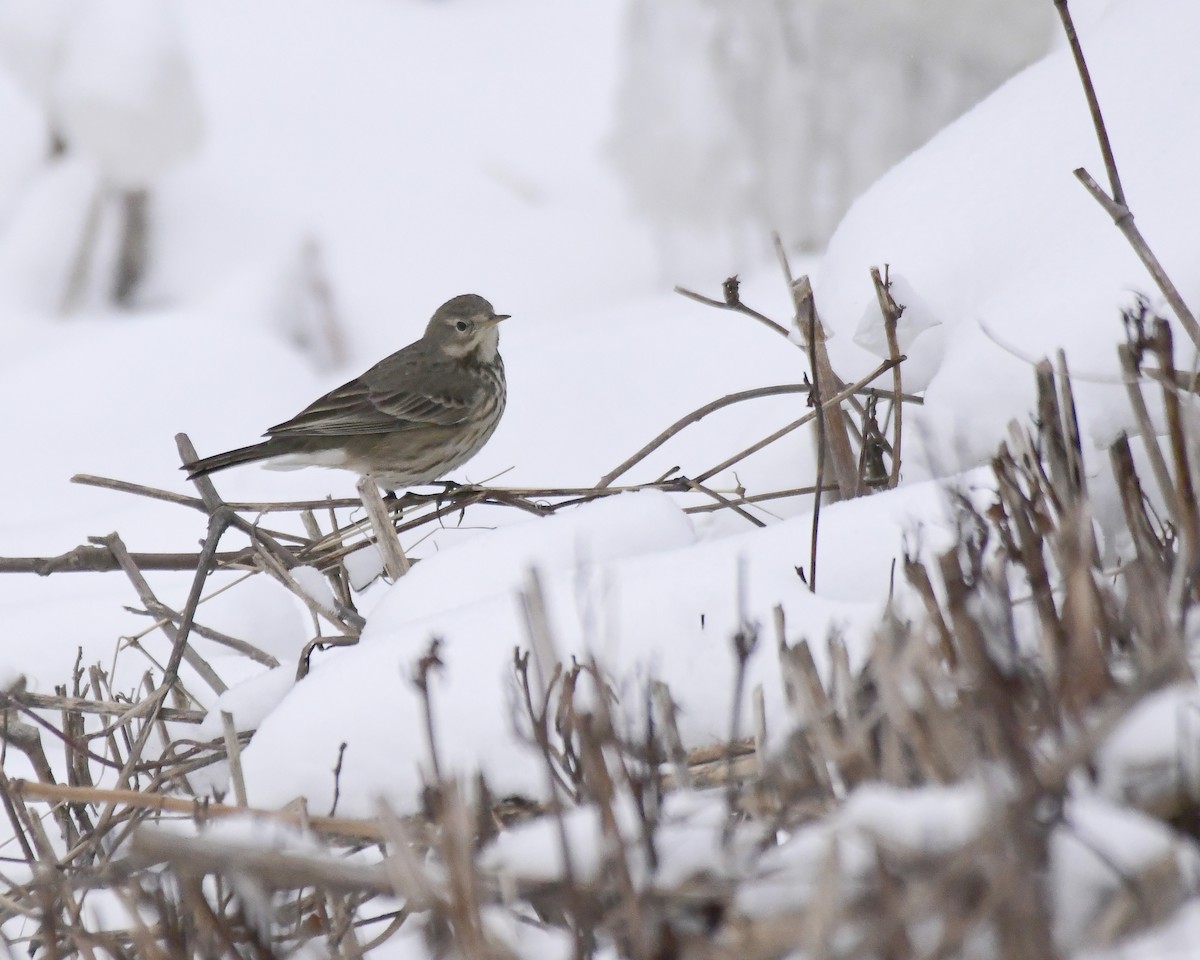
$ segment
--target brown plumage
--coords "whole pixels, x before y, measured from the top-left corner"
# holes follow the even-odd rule
[[[469,293],[453,298],[437,309],[421,338],[381,361],[361,375],[319,398],[291,419],[268,429],[262,442],[202,459],[186,466],[189,479],[243,463],[266,461],[268,466],[285,469],[314,465],[352,470],[371,477],[384,488],[394,489],[427,483],[462,465],[481,449],[496,428],[505,407],[506,387],[503,363],[498,351],[498,323],[508,316],[496,314],[489,301]]]

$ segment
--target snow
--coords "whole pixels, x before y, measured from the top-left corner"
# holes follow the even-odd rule
[[[844,897],[853,897],[871,883],[878,868],[876,848],[888,849],[903,858],[941,854],[966,847],[986,825],[997,797],[989,793],[982,782],[968,782],[959,784],[908,789],[882,784],[865,784],[850,794],[845,805],[832,815],[804,826],[758,858],[747,881],[737,889],[737,909],[750,917],[767,916],[785,910],[795,910],[820,895],[820,891],[836,877]]]
[[[911,295],[914,327],[937,325],[913,338],[909,354],[942,353],[941,362],[914,364],[913,388],[927,386],[926,404],[911,418],[925,452],[912,451],[914,467],[949,474],[988,455],[1008,419],[1025,417],[1033,398],[1033,378],[1027,361],[1012,355],[989,336],[1036,360],[1063,347],[1073,370],[1084,438],[1101,448],[1132,423],[1118,373],[1115,346],[1125,339],[1119,313],[1140,291],[1165,310],[1153,281],[1104,211],[1070,175],[1083,165],[1103,184],[1104,169],[1070,52],[1062,48],[1019,75],[884,176],[858,199],[840,225],[813,275],[818,308],[838,336],[829,343],[835,369],[860,369],[871,361],[854,346],[853,333],[876,299],[866,268],[890,263],[903,281],[899,301]],[[1200,181],[1192,175],[1200,142],[1184,134],[1165,149],[1149,147],[1175,126],[1176,105],[1200,98],[1200,71],[1174,57],[1154,71],[1130,69],[1130,64],[1160,60],[1161,37],[1200,29],[1200,9],[1192,4],[1162,0],[1146,3],[1115,3],[1082,37],[1129,202],[1140,229],[1188,302],[1200,299],[1191,222],[1200,211]],[[1179,366],[1191,366],[1185,345],[1177,342]]]
[[[442,771],[466,777],[480,768],[494,793],[542,797],[545,789],[539,755],[513,734],[519,698],[512,669],[513,651],[533,645],[517,595],[528,588],[531,569],[539,574],[556,654],[563,662],[595,660],[627,696],[622,706],[631,729],[637,729],[640,685],[651,678],[667,683],[679,709],[678,725],[687,744],[720,743],[727,735],[733,695],[731,638],[743,623],[760,627],[764,637],[749,665],[748,684],[763,686],[769,729],[781,734],[790,724],[771,626],[775,605],[783,605],[790,640],[809,638],[819,665],[824,663],[824,641],[832,631],[844,635],[857,666],[865,654],[908,532],[916,556],[947,548],[954,530],[941,487],[931,481],[877,496],[861,504],[832,504],[820,521],[828,545],[820,557],[821,592],[812,595],[794,569],[805,563],[810,517],[800,517],[756,531],[696,544],[687,518],[665,493],[646,491],[594,502],[549,519],[530,519],[457,544],[450,542],[387,590],[372,608],[360,646],[313,658],[313,670],[264,721],[242,758],[249,792],[256,803],[281,804],[303,795],[318,810],[332,802],[332,769],[342,742],[349,743],[342,769],[342,810],[368,814],[375,794],[398,795],[401,805],[418,801],[416,769],[429,769],[423,711],[412,682],[414,666],[434,637],[442,642],[431,696]],[[750,730],[748,707],[741,728]]]
[[[1109,735],[1097,755],[1098,786],[1103,794],[1115,801],[1154,810],[1169,809],[1183,798],[1195,797],[1200,789],[1200,760],[1196,747],[1200,733],[1200,692],[1194,684],[1172,686],[1148,696],[1133,709]]]
[[[88,0],[75,14],[63,38],[53,95],[53,118],[72,149],[79,149],[92,159],[110,183],[130,188],[147,186],[196,152],[201,142],[203,127],[201,109],[172,8],[156,0]]]
[[[626,204],[603,155],[616,121],[622,4],[331,4],[322,0],[96,1],[85,17],[139,11],[133,31],[97,27],[95,48],[81,40],[85,20],[39,4],[0,4],[0,45],[20,76],[0,79],[0,110],[11,127],[0,169],[0,457],[0,553],[46,557],[117,530],[131,551],[198,551],[207,523],[199,509],[69,483],[77,472],[116,477],[194,497],[179,471],[173,435],[185,430],[203,455],[240,445],[419,334],[431,310],[453,293],[477,291],[514,316],[502,333],[511,397],[497,435],[457,479],[534,486],[592,483],[682,415],[733,390],[801,380],[807,363],[798,347],[747,319],[675,297],[657,278],[652,232]],[[443,772],[467,779],[482,770],[495,794],[545,797],[544,768],[525,738],[513,653],[532,646],[521,594],[540,584],[553,650],[564,662],[595,663],[617,694],[617,724],[639,730],[646,681],[668,684],[688,747],[725,742],[734,702],[732,634],[747,627],[760,633],[746,683],[763,691],[770,748],[791,730],[772,622],[782,606],[788,644],[806,640],[823,672],[829,636],[841,636],[857,669],[870,657],[877,618],[890,597],[901,616],[919,610],[896,565],[905,552],[928,558],[954,541],[947,484],[984,503],[992,487],[985,464],[1011,420],[1029,421],[1033,381],[1026,357],[1066,348],[1090,454],[1131,423],[1114,365],[1120,312],[1137,291],[1159,296],[1119,232],[1070,174],[1082,163],[1101,179],[1102,167],[1069,53],[1059,48],[901,162],[857,200],[811,272],[835,367],[846,380],[869,371],[887,351],[867,268],[891,264],[908,391],[925,390],[925,406],[906,408],[906,465],[899,489],[821,509],[817,591],[806,586],[812,503],[803,497],[750,508],[762,529],[731,513],[685,513],[704,499],[652,491],[620,494],[541,519],[498,507],[472,509],[404,546],[418,563],[397,583],[384,582],[377,550],[351,555],[351,578],[366,626],[359,645],[314,651],[308,676],[296,682],[296,661],[316,633],[307,608],[271,578],[212,575],[196,621],[249,641],[282,663],[273,671],[194,635],[193,642],[230,688],[219,697],[185,671],[186,689],[210,715],[195,736],[219,737],[222,709],[255,735],[241,756],[251,805],[273,808],[303,796],[314,815],[331,809],[340,747],[339,816],[372,815],[380,796],[411,812],[432,764],[415,666],[436,637],[442,665],[430,675],[430,708]],[[1200,69],[1185,42],[1200,29],[1200,9],[1182,0],[1117,0],[1090,8],[1083,38],[1136,220],[1189,302],[1200,302],[1196,132],[1180,122],[1200,99]],[[969,783],[917,790],[866,784],[834,816],[803,827],[761,857],[722,859],[723,803],[712,794],[669,797],[658,883],[674,882],[707,868],[752,873],[737,906],[755,916],[812,895],[832,844],[849,887],[873,870],[875,841],[937,852],[968,845],[994,796]],[[1196,689],[1191,684],[1162,692],[1121,723],[1098,753],[1096,786],[1073,785],[1069,824],[1054,835],[1054,891],[1075,904],[1058,935],[1079,945],[1096,904],[1118,886],[1106,862],[1132,870],[1165,856],[1190,869],[1190,852],[1134,808],[1193,787]],[[66,680],[78,654],[113,671],[114,688],[129,692],[168,650],[120,573],[0,577],[1,678],[47,693]],[[128,313],[91,304],[67,321],[58,315],[74,250],[100,183],[154,181],[155,246],[141,309]],[[675,467],[693,476],[809,409],[793,394],[731,407],[682,432],[617,482],[647,482]],[[711,479],[713,488],[759,493],[812,482],[812,445],[803,430]],[[353,495],[353,476],[319,469],[283,474],[245,467],[214,478],[227,499],[258,501]],[[498,870],[555,876],[558,840],[541,823],[507,831],[485,855]],[[761,261],[744,271],[743,298],[786,324],[791,308],[776,264]],[[488,920],[519,955],[560,957],[567,946],[506,916]],[[343,361],[314,323],[303,269],[317,250]],[[1108,554],[1121,551],[1120,510],[1110,485],[1093,484]],[[1192,905],[1138,956],[1176,949],[1200,922]],[[181,609],[192,575],[149,573],[161,601]],[[570,811],[581,858],[597,846],[595,810]],[[53,116],[84,154],[45,159]],[[292,573],[320,605],[333,602],[324,575],[305,567]],[[695,269],[726,241],[697,228]],[[120,132],[137,117],[165,124],[142,136]],[[392,954],[424,955],[408,935]],[[1147,769],[1165,778],[1144,797]],[[703,275],[711,294],[728,269]],[[29,775],[11,750],[5,770]],[[265,513],[262,527],[294,522]]]
[[[1092,925],[1108,900],[1129,885],[1130,879],[1157,861],[1174,861],[1183,889],[1194,889],[1200,857],[1193,844],[1181,841],[1161,822],[1136,811],[1114,805],[1100,797],[1080,796],[1069,804],[1065,812],[1065,824],[1054,832],[1051,844],[1050,883],[1056,902],[1054,939],[1063,947],[1068,948],[1087,943]]]
[[[43,105],[48,105],[52,99],[56,73],[61,63],[63,39],[78,12],[81,0],[7,0],[0,7],[0,58],[9,75],[18,82],[29,96]]]
[[[301,565],[291,569],[289,573],[307,597],[313,601],[319,608],[331,612],[336,612],[337,604],[328,580],[317,568],[309,565]]]
[[[743,870],[753,848],[750,834],[735,836],[732,846],[723,846],[722,835],[729,813],[724,798],[717,790],[689,795],[681,793],[666,796],[654,831],[655,866],[652,871],[645,855],[640,816],[635,801],[625,793],[615,799],[612,812],[621,845],[625,850],[632,881],[636,888],[671,890],[698,876],[735,876]],[[529,882],[555,883],[567,875],[562,848],[564,832],[569,853],[571,873],[582,885],[596,880],[602,871],[611,868],[609,859],[613,854],[600,812],[591,806],[567,811],[560,824],[553,817],[519,825],[498,836],[482,854],[480,867]]]
[[[1195,955],[1196,943],[1200,941],[1200,902],[1192,901],[1179,910],[1175,916],[1167,923],[1130,938],[1114,948],[1088,951],[1079,955],[1086,960],[1191,960]]]

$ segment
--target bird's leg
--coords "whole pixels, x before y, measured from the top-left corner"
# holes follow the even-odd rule
[[[430,481],[430,485],[440,486],[442,490],[435,498],[436,509],[440,510],[445,501],[455,499],[458,494],[469,492],[475,488],[474,484],[465,484],[451,480]]]

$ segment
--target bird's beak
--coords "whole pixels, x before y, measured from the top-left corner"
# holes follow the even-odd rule
[[[493,326],[504,320],[509,319],[511,315],[504,315],[494,314],[484,322],[489,326]]]

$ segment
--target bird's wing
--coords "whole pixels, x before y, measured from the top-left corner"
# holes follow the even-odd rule
[[[482,399],[479,382],[457,363],[418,354],[409,356],[406,350],[388,357],[359,377],[331,391],[311,404],[292,419],[270,428],[268,435],[272,437],[290,437],[375,434],[415,428],[424,425],[451,426],[463,422]]]

